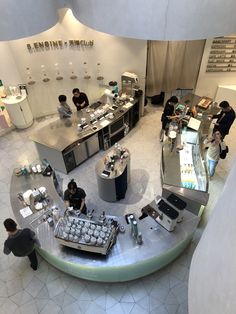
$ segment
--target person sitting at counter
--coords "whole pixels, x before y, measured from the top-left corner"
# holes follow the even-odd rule
[[[72,100],[77,109],[77,111],[78,111],[88,106],[89,106],[89,102],[86,94],[82,92],[79,92],[81,91],[77,88],[74,88],[72,92],[73,94],[73,96]]]
[[[65,95],[61,95],[58,97],[59,103],[58,112],[60,116],[61,119],[71,117],[72,113],[72,111],[70,107],[67,103],[67,101],[66,103],[67,97]]]
[[[72,207],[75,209],[79,210],[83,213],[86,214],[87,212],[87,210],[85,202],[86,193],[85,192],[82,188],[78,187],[77,186],[76,181],[75,183],[73,178],[68,184],[68,188],[67,189],[64,193],[64,198],[65,206],[68,207]]]
[[[164,110],[161,117],[162,127],[160,134],[160,141],[163,142],[164,136],[164,134],[167,134],[168,129],[168,125],[171,120],[171,118],[170,117],[174,115],[175,110],[175,106],[178,102],[178,98],[175,96],[173,96],[169,99],[168,99],[165,105]]]
[[[29,259],[31,264],[30,265],[33,270],[37,270],[38,264],[38,262],[35,250],[35,245],[41,246],[40,245],[39,241],[37,238],[34,232],[28,228],[22,229],[18,229],[16,223],[13,219],[9,218],[8,218],[3,223],[8,233],[8,237],[4,244],[4,248],[3,252],[8,255],[12,252],[15,256],[20,257],[28,256]]]

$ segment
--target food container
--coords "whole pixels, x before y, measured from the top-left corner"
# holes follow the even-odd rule
[[[86,234],[84,238],[86,243],[89,243],[90,241],[90,236]]]

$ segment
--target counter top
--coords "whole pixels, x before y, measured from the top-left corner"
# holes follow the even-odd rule
[[[178,256],[190,241],[199,221],[199,217],[196,216],[189,211],[185,211],[183,222],[177,224],[176,229],[172,232],[167,231],[148,216],[142,220],[137,220],[141,213],[140,209],[136,209],[135,214],[138,224],[139,231],[141,231],[143,238],[143,245],[137,245],[131,235],[130,227],[126,222],[125,217],[121,216],[117,212],[117,219],[119,223],[125,226],[126,232],[118,234],[117,241],[108,256],[103,256],[96,254],[89,253],[62,246],[58,243],[54,236],[53,229],[47,222],[37,223],[44,212],[37,212],[24,219],[19,212],[23,206],[17,197],[17,193],[24,192],[29,189],[36,188],[42,186],[46,187],[49,196],[51,200],[49,207],[56,205],[64,213],[64,205],[62,200],[57,193],[52,177],[45,177],[40,174],[34,174],[17,177],[13,174],[11,181],[10,194],[12,209],[18,223],[21,227],[29,227],[35,231],[41,243],[41,248],[37,250],[47,261],[61,270],[78,277],[90,280],[109,282],[124,281],[130,280],[144,276],[164,266]],[[95,213],[96,216],[101,213]]]
[[[27,96],[25,95],[20,95],[18,96],[8,96],[5,98],[1,98],[2,102],[7,105],[10,104],[17,104],[25,100]]]
[[[114,119],[105,118],[92,124],[90,122],[90,114],[95,113],[91,108],[88,113],[88,108],[73,113],[71,118],[59,119],[40,129],[36,132],[31,135],[30,139],[37,143],[41,144],[61,152],[73,143],[80,142],[87,137],[88,137],[102,129],[106,126],[113,123],[126,113],[132,107],[136,100],[134,100],[128,108],[126,104],[121,105],[115,110],[108,110],[108,114],[113,112],[114,116]],[[81,121],[82,118],[85,118],[88,125],[86,128],[81,131],[78,130],[78,125]]]
[[[124,150],[128,153],[127,157],[124,157],[121,162],[120,156],[119,159],[115,161],[114,166],[114,170],[112,171],[106,167],[106,159],[107,159],[114,154],[116,154],[116,152],[114,148],[113,147],[110,151],[97,162],[95,170],[97,175],[104,179],[110,180],[108,179],[114,179],[120,176],[124,171],[128,162],[130,162],[130,154],[128,150],[126,149]],[[104,170],[106,170],[110,172],[110,175],[108,176],[104,176],[103,173]]]

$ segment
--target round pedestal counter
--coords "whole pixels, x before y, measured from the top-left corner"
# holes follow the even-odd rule
[[[5,98],[2,99],[2,101],[6,107],[7,110],[9,114],[10,118],[12,122],[17,128],[22,128],[20,129],[26,128],[32,125],[33,121],[33,117],[27,98],[27,96],[23,94],[24,95],[14,96],[9,96]]]
[[[114,202],[121,199],[125,198],[125,194],[127,189],[128,182],[130,181],[130,155],[129,151],[125,148],[125,155],[121,157],[119,152],[117,155],[117,149],[112,149],[101,159],[97,163],[95,168],[97,180],[98,188],[98,192],[101,199],[108,202]],[[114,160],[112,163],[109,161],[114,155]]]

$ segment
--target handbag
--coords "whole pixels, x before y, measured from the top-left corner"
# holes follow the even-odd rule
[[[219,144],[220,152],[220,159],[225,159],[227,155],[227,154],[229,151],[229,150],[228,146],[224,147],[226,148],[222,150],[221,145],[222,144]]]

